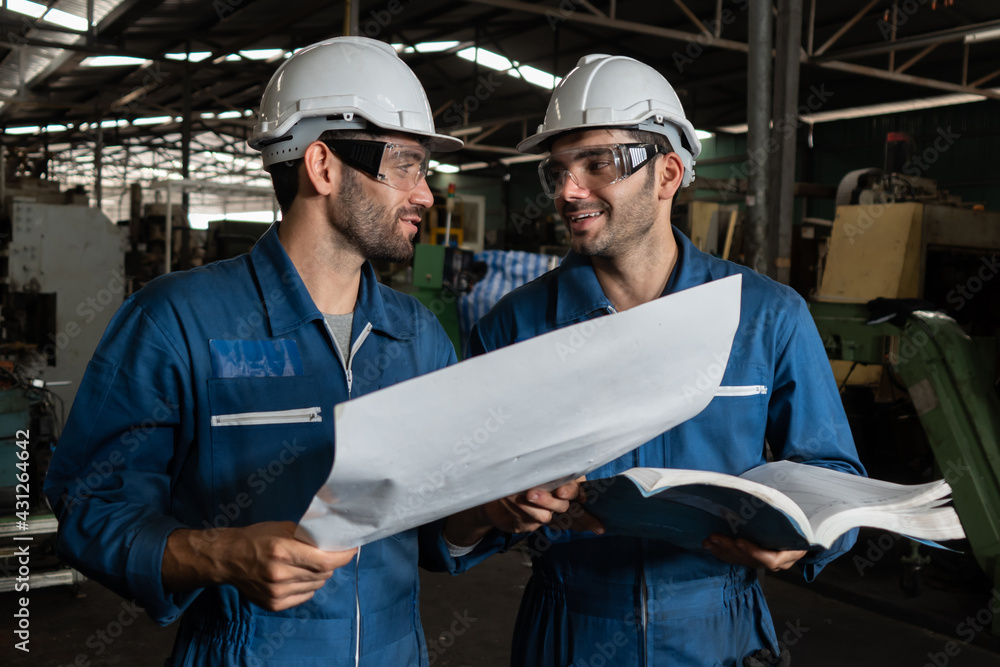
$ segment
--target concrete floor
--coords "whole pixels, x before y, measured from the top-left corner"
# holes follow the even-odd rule
[[[985,631],[976,633],[971,645],[957,640],[964,632],[966,618],[989,613],[990,586],[980,581],[956,587],[943,563],[944,576],[929,576],[919,597],[905,598],[893,573],[892,558],[882,558],[871,566],[852,559],[855,554],[865,557],[865,536],[859,547],[822,573],[816,584],[795,584],[793,576],[767,576],[764,586],[779,636],[787,635],[795,667],[1000,667],[1000,643]],[[66,588],[32,590],[30,606],[32,623],[31,654],[14,650],[10,626],[15,594],[0,594],[5,631],[0,636],[0,662],[10,667],[117,666],[159,665],[169,653],[176,627],[158,628],[127,603],[93,582],[86,582],[77,598]],[[460,577],[423,573],[422,614],[434,667],[507,667],[509,636],[520,596],[530,571],[518,551],[493,558]],[[455,637],[451,629],[457,616],[469,627]],[[968,562],[958,561],[958,570],[968,569]]]

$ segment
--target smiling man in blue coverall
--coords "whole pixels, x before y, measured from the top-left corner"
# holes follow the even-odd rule
[[[655,70],[630,58],[596,55],[583,58],[555,90],[540,131],[517,146],[524,152],[552,151],[539,167],[542,184],[570,231],[572,249],[559,268],[508,294],[481,320],[471,334],[470,349],[477,355],[565,326],[631,308],[656,298],[738,273],[743,275],[740,323],[717,395],[701,414],[588,475],[595,480],[638,466],[711,470],[737,475],[765,462],[768,445],[775,457],[863,474],[824,349],[803,300],[790,289],[743,267],[703,254],[669,223],[673,194],[691,182],[700,143],[672,88]],[[768,552],[753,544],[721,535],[704,536],[703,551],[687,551],[660,541],[578,532],[542,527],[528,543],[534,566],[516,624],[511,664],[515,667],[736,666],[779,663],[779,646],[757,576],[757,567],[778,571],[800,563],[807,580],[854,543],[856,531],[844,536],[827,552]],[[536,530],[554,518],[548,508],[529,506],[536,490],[451,517],[443,529],[447,547],[437,566],[457,572],[512,544],[511,532]],[[595,528],[593,518],[583,514],[574,528]]]
[[[335,454],[333,405],[455,362],[454,347],[432,314],[413,299],[380,285],[368,259],[406,261],[423,211],[434,202],[424,178],[431,149],[456,150],[462,141],[435,133],[430,107],[419,81],[388,44],[354,37],[333,39],[303,49],[282,64],[265,91],[251,145],[261,150],[284,215],[247,255],[157,279],[129,298],[111,323],[88,368],[47,476],[46,492],[59,518],[59,552],[69,564],[142,606],[161,625],[183,616],[170,665],[210,666],[309,665],[387,667],[428,665],[418,608],[416,529],[347,552],[327,553],[294,539],[296,523],[329,473]]]

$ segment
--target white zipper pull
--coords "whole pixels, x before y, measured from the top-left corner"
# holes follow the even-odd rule
[[[747,385],[745,386],[720,386],[717,390],[715,395],[720,396],[741,397],[759,395],[766,395],[768,391],[767,385]]]

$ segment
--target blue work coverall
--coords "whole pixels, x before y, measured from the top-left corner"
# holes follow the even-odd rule
[[[364,263],[353,323],[351,364],[344,365],[322,316],[278,239],[276,223],[249,254],[156,279],[128,299],[113,318],[87,370],[50,467],[45,489],[59,520],[58,550],[64,561],[141,606],[161,625],[182,617],[171,665],[234,665],[425,666],[428,661],[418,609],[417,529],[362,546],[359,557],[338,570],[310,601],[283,612],[270,612],[252,604],[231,584],[174,594],[163,591],[161,565],[168,534],[177,528],[212,529],[271,521],[298,521],[330,471],[335,454],[333,405],[455,362],[454,347],[433,315],[414,299],[379,284],[370,264]]]
[[[764,647],[778,653],[778,641],[755,570],[722,562],[707,551],[688,551],[661,541],[562,531],[549,527],[535,533],[525,544],[533,562],[533,574],[524,593],[516,625],[511,664],[516,667],[664,667],[742,667],[742,657]],[[765,438],[775,458],[793,460],[864,475],[821,340],[803,300],[794,291],[748,269],[701,252],[675,228],[679,256],[663,295],[667,295],[741,272],[743,278],[740,322],[718,394],[702,413],[588,475],[589,480],[609,477],[633,467],[662,467],[716,471],[737,475],[766,462]],[[571,253],[558,268],[506,295],[476,326],[469,341],[472,354],[480,354],[569,325],[614,312],[587,258]],[[470,554],[454,559],[439,547],[434,568],[460,572],[518,539],[493,532]],[[826,552],[810,554],[800,562],[809,581],[828,562],[854,545],[856,531],[851,531]],[[705,372],[723,373],[722,364]]]

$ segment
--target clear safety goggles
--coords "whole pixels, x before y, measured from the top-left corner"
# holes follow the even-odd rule
[[[554,199],[558,197],[564,186],[568,175],[578,187],[588,190],[596,190],[626,179],[644,166],[659,153],[669,153],[666,149],[654,144],[633,143],[629,144],[598,145],[586,146],[553,153],[539,163],[538,171],[545,194]]]
[[[370,175],[382,183],[398,190],[409,191],[417,187],[427,174],[431,151],[421,145],[401,145],[371,140],[322,140],[326,145],[336,152],[343,162]]]

